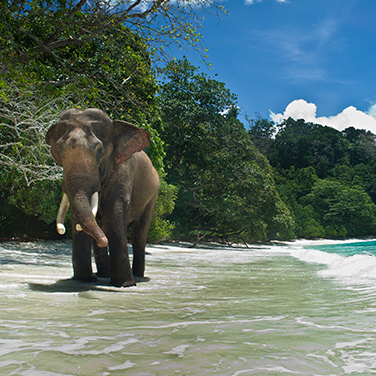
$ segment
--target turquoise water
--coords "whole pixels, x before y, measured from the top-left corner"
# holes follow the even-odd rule
[[[149,280],[129,289],[109,288],[107,280],[100,280],[98,284],[83,284],[71,281],[71,243],[65,242],[0,243],[0,375],[46,376],[61,375],[146,375],[316,375],[372,375],[376,373],[376,260],[370,245],[363,242],[317,242],[302,241],[284,245],[244,247],[208,247],[191,249],[171,245],[148,247],[146,274]]]
[[[340,243],[342,242],[331,244],[315,245],[310,247],[324,252],[333,253],[337,253],[346,257],[353,256],[359,254],[366,254],[376,256],[376,241],[350,241],[347,243]]]

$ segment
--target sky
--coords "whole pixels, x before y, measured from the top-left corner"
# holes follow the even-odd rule
[[[289,116],[329,126],[342,130],[349,126],[369,130],[376,134],[376,0],[227,0],[222,3],[230,15],[223,16],[221,21],[214,15],[206,15],[201,32],[204,36],[203,46],[212,47],[209,51],[209,61],[213,67],[210,71],[202,61],[198,53],[191,51],[181,51],[191,63],[210,76],[226,84],[226,87],[238,96],[238,104],[241,110],[240,120],[246,116],[255,119],[258,115],[278,123]]]

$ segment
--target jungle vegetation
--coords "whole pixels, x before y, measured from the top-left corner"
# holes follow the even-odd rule
[[[196,15],[200,9],[220,14],[224,10],[217,2],[202,0],[198,1],[172,2],[165,0],[146,1],[136,0],[0,0],[0,129],[1,133],[0,158],[0,203],[1,207],[0,236],[7,237],[21,235],[32,227],[44,230],[33,234],[39,236],[52,232],[40,223],[30,226],[36,218],[44,223],[52,223],[59,200],[60,192],[61,169],[53,163],[44,139],[46,131],[63,110],[72,107],[97,107],[103,109],[112,117],[127,120],[148,130],[152,136],[152,144],[148,152],[161,177],[161,191],[150,237],[156,240],[168,237],[172,226],[165,217],[173,210],[176,188],[166,183],[163,162],[164,154],[163,143],[154,127],[160,120],[159,110],[156,104],[157,83],[151,65],[166,58],[166,48],[170,44],[187,45],[202,51],[199,29],[201,19]],[[29,226],[24,226],[26,213]]]
[[[370,236],[376,234],[376,136],[370,132],[350,127],[341,132],[329,127],[289,118],[277,127],[263,118],[252,121],[249,133],[255,146],[264,153],[272,165],[277,189],[283,201],[289,209],[294,219],[294,234],[301,238],[334,238]],[[356,124],[357,128],[361,128],[361,124]]]
[[[63,110],[72,107],[99,107],[112,117],[129,121],[151,132],[152,144],[147,151],[161,177],[161,191],[150,234],[150,241],[181,240],[196,242],[202,239],[223,242],[252,242],[276,239],[359,236],[373,235],[376,230],[376,179],[374,175],[376,160],[375,135],[351,127],[340,133],[332,128],[290,119],[278,126],[264,119],[250,120],[246,127],[238,118],[237,96],[227,89],[225,84],[202,73],[187,60],[173,60],[166,52],[170,43],[187,44],[201,52],[205,61],[205,49],[201,44],[199,9],[221,14],[223,9],[217,2],[202,0],[175,2],[165,0],[145,1],[33,0],[0,0],[0,200],[0,239],[21,236],[55,238],[54,221],[61,194],[62,170],[55,163],[44,140],[45,133]]]

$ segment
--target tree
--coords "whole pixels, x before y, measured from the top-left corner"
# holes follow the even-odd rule
[[[141,28],[147,17],[155,17],[157,7],[164,5],[162,1],[148,2],[148,7],[137,10],[144,2],[123,2],[123,12],[117,2],[63,1],[7,1],[1,0],[2,12],[0,16],[0,71],[1,75],[0,114],[1,145],[0,152],[1,197],[9,204],[17,206],[27,213],[36,213],[47,222],[52,222],[59,195],[58,189],[61,170],[56,166],[44,141],[44,133],[63,110],[69,107],[99,107],[107,111],[113,118],[121,118],[133,122],[149,131],[152,136],[149,153],[163,180],[163,144],[153,124],[160,121],[155,101],[156,85],[147,46],[142,38],[125,25],[127,15],[128,25]],[[161,219],[156,221],[164,237],[170,227],[162,218],[171,210],[172,203],[162,200],[173,200],[174,188],[162,181],[162,188],[157,212]],[[42,188],[46,193],[45,200],[34,200]],[[161,13],[168,15],[168,8]]]
[[[364,236],[374,233],[376,230],[376,206],[361,186],[348,187],[336,181],[325,179],[317,182],[314,186],[309,194],[302,198],[302,202],[311,206],[314,210],[317,217],[324,229],[326,237]]]
[[[266,121],[258,122],[249,131],[259,149],[264,148],[273,168],[278,191],[292,214],[295,225],[294,231],[296,236],[308,238],[324,237],[328,238],[350,236],[364,236],[373,234],[375,230],[375,180],[373,171],[376,163],[375,137],[372,133],[350,127],[341,132],[332,128],[306,122],[302,120],[294,120],[290,118],[281,124],[279,132],[272,134],[267,130],[272,128],[273,124]]]
[[[262,154],[267,155],[270,150],[272,146],[274,141],[274,137],[278,131],[278,127],[274,123],[262,118],[259,115],[255,120],[245,116],[249,126],[249,130],[248,132],[250,136],[252,141],[257,148]]]
[[[184,59],[169,64],[163,72],[165,81],[161,86],[160,99],[163,124],[159,132],[166,145],[166,163],[167,181],[179,187],[179,194],[175,210],[171,218],[175,221],[177,231],[187,239],[191,239],[194,234],[206,235],[208,239],[227,241],[252,241],[286,236],[291,226],[291,216],[276,192],[270,167],[266,159],[256,150],[243,126],[237,118],[236,96],[227,89],[224,84],[197,72],[197,69]]]
[[[31,91],[19,90],[15,83],[3,86],[0,114],[0,133],[1,137],[0,156],[0,193],[2,204],[2,210],[14,219],[3,217],[1,226],[2,230],[0,236],[4,237],[30,235],[35,236],[40,234],[33,224],[42,222],[51,223],[54,219],[61,195],[59,182],[62,177],[61,168],[56,165],[51,156],[44,139],[45,131],[56,119],[61,109],[67,105],[64,100],[44,100],[44,106],[39,107]],[[30,222],[28,228],[17,224]],[[40,198],[43,191],[43,200]]]
[[[100,1],[90,0],[0,0],[2,11],[0,18],[2,27],[1,32],[2,36],[1,43],[3,47],[11,45],[14,53],[10,58],[15,62],[22,58],[27,59],[42,55],[50,55],[64,67],[66,76],[65,81],[75,79],[69,68],[69,62],[56,54],[56,52],[67,47],[82,46],[96,41],[109,42],[108,33],[120,34],[122,26],[139,35],[147,43],[149,50],[164,56],[167,48],[173,43],[195,47],[199,51],[203,50],[200,43],[203,36],[199,33],[202,19],[200,16],[203,12],[220,14],[226,13],[219,1],[207,0],[183,0],[179,1],[161,0],[104,0]]]
[[[341,133],[333,128],[311,123],[306,123],[303,119],[297,120],[289,118],[280,125],[281,129],[275,137],[272,150],[268,152],[268,156],[272,165],[284,169],[288,169],[293,165],[296,169],[314,166],[319,177],[324,177],[336,164],[340,163],[345,164],[349,163],[348,156],[348,152],[349,142],[345,139]]]

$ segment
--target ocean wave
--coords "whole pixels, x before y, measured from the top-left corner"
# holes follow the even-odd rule
[[[376,282],[376,257],[372,255],[368,255],[356,255],[337,260],[337,261],[329,265],[328,269],[320,271],[319,274],[323,276],[340,277],[355,277],[360,280],[371,280]]]
[[[338,253],[331,253],[312,248],[315,245],[332,245],[349,244],[355,240],[350,241],[325,241],[313,243],[314,242],[298,242],[299,246],[290,246],[290,254],[294,257],[304,262],[324,265],[326,268],[318,271],[318,274],[323,277],[332,277],[344,279],[351,279],[357,282],[371,282],[372,284],[376,283],[376,257],[372,254],[366,253],[362,253],[349,256],[345,256]],[[361,241],[357,240],[358,244]]]

